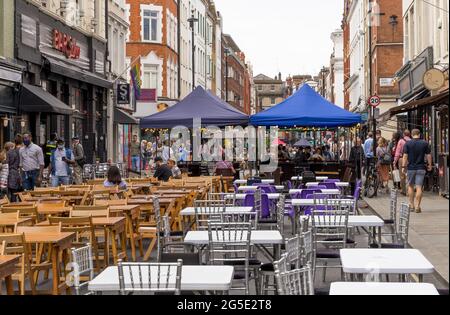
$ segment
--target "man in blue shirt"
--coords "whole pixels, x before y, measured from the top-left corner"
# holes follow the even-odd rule
[[[65,148],[64,141],[63,139],[58,139],[56,143],[57,148],[51,151],[49,171],[51,175],[51,187],[57,187],[60,185],[70,185],[70,179],[71,171],[69,166],[75,164],[74,156],[72,150],[68,148]]]
[[[365,173],[366,178],[368,177],[370,165],[374,158],[373,141],[374,141],[372,132],[368,132],[368,137],[364,143],[363,148],[364,153],[365,157]]]

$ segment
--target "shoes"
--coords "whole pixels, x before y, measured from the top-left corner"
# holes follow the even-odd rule
[[[415,209],[415,212],[419,214],[420,213],[422,213],[422,211],[420,207],[419,207]]]

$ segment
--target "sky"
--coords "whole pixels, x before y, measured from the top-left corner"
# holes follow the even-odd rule
[[[343,0],[215,0],[216,8],[220,12],[223,18],[223,32],[232,36],[239,47],[245,53],[246,57],[253,65],[254,76],[262,73],[272,77],[281,72],[284,80],[288,75],[301,74],[308,74],[317,75],[323,66],[328,66],[332,49],[331,33],[336,29],[340,28],[343,12]]]

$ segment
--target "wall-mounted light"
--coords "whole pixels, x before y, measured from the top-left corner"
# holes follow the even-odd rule
[[[392,15],[390,16],[390,20],[389,24],[393,27],[396,27],[397,26],[399,22],[398,21],[398,16],[396,15]]]
[[[5,116],[1,118],[3,123],[3,125],[5,128],[8,127],[10,119],[6,116]]]

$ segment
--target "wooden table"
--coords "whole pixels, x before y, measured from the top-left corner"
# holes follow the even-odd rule
[[[7,215],[0,213],[0,231],[4,228],[14,228],[16,224],[20,225],[25,223],[32,222],[32,219],[30,218],[22,218],[16,219],[18,218],[12,218],[9,214]]]
[[[117,264],[118,260],[122,258],[127,258],[126,249],[126,229],[125,231],[126,223],[126,217],[121,216],[119,217],[93,217],[92,221],[94,228],[98,229],[100,228],[104,229],[105,237],[105,246],[108,250],[105,251],[105,265],[108,266],[110,258],[109,251],[110,244],[112,249],[112,255],[114,260],[114,264]],[[116,242],[118,234],[120,239],[122,251],[119,254]],[[49,221],[43,221],[36,225],[39,226],[44,226],[49,225]]]
[[[67,207],[55,208],[50,205],[46,210],[45,205],[47,204],[39,204],[37,210],[40,215],[44,215],[59,216],[66,214],[69,214],[72,209],[72,207]]]
[[[65,250],[71,248],[72,241],[76,235],[75,233],[63,232],[42,232],[38,231],[34,232],[28,231],[24,233],[25,235],[25,240],[27,244],[34,244],[39,243],[44,244],[48,244],[52,246],[52,279],[53,277],[52,294],[57,296],[62,288],[67,288],[65,278],[61,282],[60,275],[60,263],[59,259],[60,253],[64,253]],[[62,259],[67,258],[65,254]],[[63,262],[66,263],[67,261]]]
[[[20,262],[19,261],[21,256],[17,255],[0,255],[0,280],[4,278],[5,279],[7,294],[10,295],[14,295],[14,292],[12,280],[12,274],[14,274],[16,269],[16,264]]]

